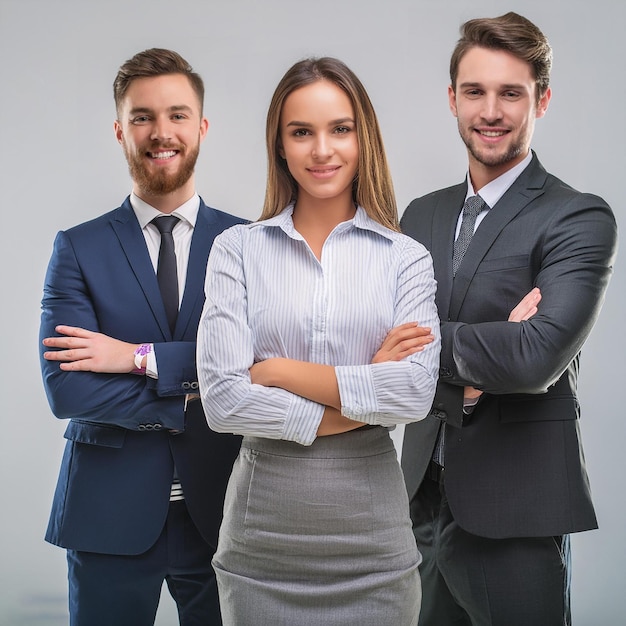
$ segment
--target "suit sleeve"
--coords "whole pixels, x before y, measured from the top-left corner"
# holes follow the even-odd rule
[[[107,329],[103,329],[99,317],[106,312],[100,311],[94,304],[94,296],[86,282],[69,236],[61,231],[56,238],[44,285],[40,331],[40,360],[44,385],[50,406],[54,414],[60,419],[73,419],[137,430],[141,424],[159,423],[162,428],[180,430],[184,429],[184,396],[160,397],[155,385],[165,386],[169,379],[168,370],[172,365],[163,367],[164,381],[148,381],[146,377],[129,374],[108,374],[88,372],[67,372],[60,369],[58,362],[43,359],[44,348],[41,342],[43,338],[56,335],[55,328],[60,324],[76,326],[115,336]],[[194,343],[182,350],[183,357],[193,363]],[[108,305],[123,307],[124,303],[115,303],[115,294],[109,294]],[[164,364],[168,359],[160,359]]]
[[[442,370],[440,374],[444,381],[459,385],[471,385],[491,394],[525,393],[530,394],[544,394],[561,376],[584,344],[599,314],[611,273],[616,249],[617,233],[615,219],[610,209],[602,199],[586,194],[572,194],[569,200],[558,207],[546,206],[546,224],[541,243],[541,263],[534,283],[543,293],[538,312],[532,319],[520,323],[498,321],[470,324],[447,322],[442,325]]]

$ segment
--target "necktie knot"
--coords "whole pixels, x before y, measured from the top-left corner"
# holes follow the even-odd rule
[[[463,220],[467,217],[473,218],[475,219],[485,207],[485,202],[479,195],[475,195],[468,198],[465,202],[463,209]]]
[[[171,216],[160,216],[152,220],[152,222],[157,228],[161,234],[167,233],[171,234],[176,224],[178,223],[179,219],[178,217],[170,215]]]

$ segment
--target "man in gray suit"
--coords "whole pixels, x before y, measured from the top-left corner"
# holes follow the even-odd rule
[[[416,538],[424,559],[421,569],[423,588],[421,626],[474,625],[545,626],[570,624],[569,595],[569,534],[597,527],[580,439],[577,382],[579,352],[600,312],[616,249],[616,224],[610,208],[600,197],[580,193],[546,172],[530,147],[535,121],[546,113],[551,96],[549,80],[553,51],[538,27],[515,13],[496,18],[471,20],[464,24],[450,63],[449,104],[468,152],[469,170],[465,182],[412,201],[402,217],[402,229],[432,251],[438,287],[437,302],[442,325],[440,381],[430,416],[405,428],[403,462]]]

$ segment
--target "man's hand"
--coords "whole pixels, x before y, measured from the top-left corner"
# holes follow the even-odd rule
[[[372,363],[378,363],[392,361],[399,361],[417,352],[422,351],[427,344],[431,343],[434,339],[430,328],[420,326],[415,323],[411,322],[395,327],[390,330],[381,346],[372,359]]]
[[[44,339],[42,343],[48,348],[56,348],[57,350],[44,352],[43,357],[50,361],[59,361],[61,369],[65,371],[86,371],[104,373],[130,373],[135,369],[134,360],[134,352],[139,344],[132,344],[118,340],[103,334],[76,327],[60,325],[54,329],[63,337],[49,337]]]
[[[542,297],[539,288],[536,287],[529,292],[518,304],[511,312],[507,321],[514,322],[519,322],[528,320],[538,312],[538,305]]]
[[[539,288],[535,287],[521,300],[511,312],[508,319],[509,322],[520,322],[528,320],[538,312],[538,305],[542,296]],[[476,400],[483,393],[472,387],[464,387],[464,404],[476,404],[470,401]]]

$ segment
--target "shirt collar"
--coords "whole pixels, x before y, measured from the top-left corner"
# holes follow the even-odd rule
[[[479,193],[481,197],[490,208],[495,206],[495,205],[530,163],[532,159],[532,151],[529,150],[528,155],[518,164],[495,179],[476,192],[473,188],[469,173],[467,173],[467,192],[466,199]]]
[[[164,214],[140,198],[131,191],[130,199],[130,203],[142,229],[143,229],[156,217]],[[200,198],[196,192],[190,199],[174,210],[171,214],[176,216],[189,224],[192,228],[195,227],[196,220],[200,204]]]
[[[358,228],[364,230],[368,230],[379,234],[388,239],[392,240],[394,232],[372,219],[367,213],[364,208],[359,205],[353,218],[337,225],[335,230],[344,230],[350,228]],[[293,217],[294,204],[290,204],[279,214],[269,219],[255,222],[249,226],[254,227],[277,227],[282,229],[290,238],[301,240],[303,239],[293,225]]]

